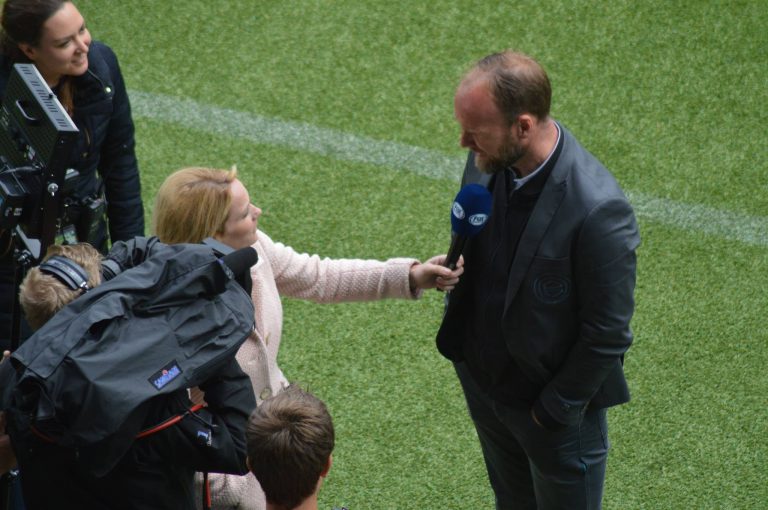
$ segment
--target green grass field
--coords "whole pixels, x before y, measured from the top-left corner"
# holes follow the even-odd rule
[[[481,56],[510,46],[531,53],[546,66],[554,88],[553,114],[613,171],[634,202],[641,228],[634,344],[625,361],[634,400],[609,412],[612,446],[605,495],[606,509],[760,509],[768,506],[768,335],[764,323],[768,302],[768,148],[768,9],[764,0],[577,1],[306,1],[190,0],[186,2],[81,0],[78,4],[94,36],[117,50],[134,106],[138,149],[148,219],[157,187],[169,172],[187,165],[226,167],[236,163],[254,202],[265,210],[260,226],[275,239],[302,250],[332,257],[430,256],[447,250],[450,204],[457,190],[463,157],[452,109],[452,94],[463,71]],[[289,379],[303,382],[328,403],[338,428],[334,467],[321,493],[321,508],[346,505],[351,509],[492,509],[493,502],[475,434],[450,364],[434,349],[434,335],[440,321],[443,296],[433,291],[417,302],[385,302],[323,306],[287,300],[281,364]]]

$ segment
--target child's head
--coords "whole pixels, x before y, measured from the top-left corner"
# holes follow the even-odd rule
[[[29,270],[20,287],[19,300],[27,321],[32,329],[36,330],[43,326],[49,319],[70,302],[82,294],[82,290],[72,288],[58,277],[38,265]],[[53,245],[48,248],[43,264],[54,256],[64,257],[80,266],[88,274],[87,281],[89,288],[93,288],[101,283],[101,254],[89,244],[82,243],[70,245]]]
[[[293,384],[277,395],[263,402],[251,415],[246,431],[249,466],[264,491],[268,502],[280,508],[293,509],[318,490],[320,478],[326,475],[330,467],[335,438],[332,420],[324,403],[316,397]]]

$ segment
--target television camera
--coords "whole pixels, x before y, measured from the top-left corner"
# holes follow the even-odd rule
[[[27,270],[41,261],[48,246],[57,242],[63,243],[74,242],[80,237],[70,217],[69,210],[73,200],[68,199],[77,177],[77,172],[67,167],[73,156],[78,129],[61,104],[33,64],[15,64],[9,78],[0,110],[0,234],[10,243],[0,249],[13,251],[14,271],[17,289]],[[17,295],[13,303],[12,317],[11,348],[18,347],[20,313]]]

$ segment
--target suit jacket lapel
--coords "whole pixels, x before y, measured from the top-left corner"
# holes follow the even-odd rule
[[[569,168],[565,163],[566,146],[564,146],[559,158],[532,212],[528,222],[521,236],[517,251],[513,260],[510,270],[504,309],[506,311],[515,297],[520,285],[528,270],[548,227],[565,196],[566,188],[565,178]]]

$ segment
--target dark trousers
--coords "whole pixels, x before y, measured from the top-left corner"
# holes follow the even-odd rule
[[[497,510],[522,509],[552,510],[559,509],[600,509],[607,457],[609,446],[607,435],[606,409],[588,410],[580,423],[554,433],[534,424],[527,405],[513,406],[505,405],[491,399],[479,388],[463,363],[456,363],[455,367],[465,395],[471,417],[476,427],[492,488],[495,494]]]

